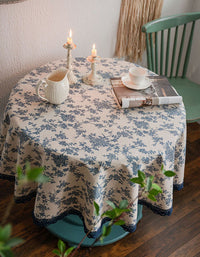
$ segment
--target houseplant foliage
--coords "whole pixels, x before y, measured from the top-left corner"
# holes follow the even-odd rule
[[[162,192],[161,188],[158,184],[154,183],[154,176],[146,176],[144,172],[138,170],[138,176],[130,179],[131,182],[139,185],[142,189],[140,194],[130,203],[126,200],[122,200],[117,207],[112,201],[106,201],[111,208],[112,209],[106,211],[100,216],[100,208],[98,204],[94,200],[95,214],[97,216],[99,216],[102,218],[106,217],[110,219],[110,220],[107,224],[103,225],[102,232],[99,237],[95,239],[91,247],[95,245],[95,243],[99,241],[103,241],[104,238],[110,234],[113,225],[124,225],[125,221],[123,219],[126,213],[130,212],[131,210],[130,208],[135,201],[142,195],[150,199],[151,201],[155,202],[157,201],[156,196]],[[91,231],[89,231],[85,237],[81,241],[78,246],[72,246],[66,250],[66,245],[63,241],[59,240],[58,243],[58,249],[53,249],[53,253],[61,257],[74,257],[76,254],[82,243],[86,237]],[[176,175],[176,173],[170,170],[165,170],[162,163],[161,169],[161,173],[168,177],[172,177]]]
[[[120,225],[120,226],[125,224],[124,217],[127,213],[131,211],[131,206],[138,198],[140,195],[130,203],[126,199],[121,201],[117,207],[112,201],[107,201],[108,206],[112,209],[105,211],[100,217],[100,208],[98,204],[94,200],[95,214],[101,218],[107,217],[110,221],[103,226],[101,235],[97,238],[96,238],[91,246],[95,245],[98,240],[103,241],[105,237],[109,235],[112,229],[112,225]],[[0,257],[12,257],[14,256],[12,248],[24,242],[24,240],[20,238],[11,238],[12,228],[12,224],[5,224],[10,214],[12,208],[14,204],[14,196],[8,205],[2,220],[0,228]],[[152,181],[154,181],[154,176],[146,177],[145,173],[139,170],[138,171],[138,176],[131,179],[130,178],[130,182],[138,184],[142,188],[141,195],[145,195],[151,200],[155,202],[157,200],[156,197],[159,193],[163,193],[161,187]],[[23,171],[21,167],[17,167],[17,177],[18,181],[21,186],[26,183],[31,182],[45,183],[49,181],[49,178],[43,174],[44,168],[42,167],[36,168],[32,168],[28,161],[25,166],[25,171]],[[53,252],[56,256],[65,257],[69,256],[71,257],[75,256],[82,243],[87,236],[91,231],[88,232],[77,247],[73,246],[67,249],[66,244],[62,240],[58,240],[58,249],[54,249]],[[161,173],[168,177],[176,176],[174,172],[169,170],[165,170],[163,164],[161,167]]]
[[[1,222],[0,231],[0,256],[3,257],[13,257],[14,255],[12,251],[12,248],[21,244],[25,241],[24,240],[20,238],[13,238],[11,237],[12,229],[12,225],[10,224],[6,224],[6,223],[11,211],[14,204],[14,197],[12,197],[12,198],[8,205]],[[30,164],[28,161],[25,166],[25,171],[24,173],[21,167],[17,167],[17,176],[19,184],[19,185],[23,185],[24,184],[32,181],[40,183],[46,183],[50,179],[44,175],[43,174],[44,169],[43,167],[35,168],[31,168]]]
[[[74,250],[75,246],[73,246],[71,247],[66,250],[66,245],[62,240],[58,240],[58,249],[54,249],[53,252],[55,254],[58,256],[63,257],[69,256],[72,251]]]
[[[14,256],[12,251],[11,248],[16,246],[24,242],[24,240],[20,238],[11,238],[12,228],[11,224],[7,224],[4,226],[0,226],[0,256],[3,257],[10,257]]]

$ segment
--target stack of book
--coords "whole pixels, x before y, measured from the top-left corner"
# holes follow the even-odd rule
[[[149,87],[145,89],[141,90],[136,90],[128,88],[123,84],[121,78],[111,78],[111,82],[113,93],[118,104],[120,108],[127,108],[145,106],[157,105],[170,104],[178,104],[182,103],[182,96],[180,96],[165,77],[161,76],[148,76],[147,78],[149,81]]]

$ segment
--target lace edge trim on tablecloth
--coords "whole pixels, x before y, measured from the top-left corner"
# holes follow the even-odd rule
[[[160,208],[155,206],[150,203],[143,200],[139,200],[138,203],[147,207],[153,211],[153,212],[162,216],[170,216],[172,212],[173,208],[172,206],[170,209],[166,210],[164,210]]]
[[[4,179],[10,181],[15,181],[15,176],[13,175],[0,174],[0,179]]]
[[[26,196],[19,197],[15,197],[15,202],[18,203],[24,203],[31,200],[32,198],[36,197],[36,191],[34,191],[30,193]]]
[[[58,216],[51,219],[37,219],[34,214],[35,213],[32,214],[34,223],[39,226],[44,227],[57,222],[58,221],[62,219],[66,216],[72,214],[78,215],[82,221],[83,223],[85,233],[88,233],[89,230],[86,228],[82,214],[78,211],[74,209],[72,209],[65,212]],[[155,206],[150,203],[143,200],[138,200],[138,204],[144,205],[146,206],[153,211],[153,212],[162,216],[170,216],[172,212],[173,208],[173,207],[167,210],[160,209],[160,208]],[[19,197],[15,197],[15,202],[18,203],[25,203],[25,202],[30,200],[37,195],[35,191],[30,193],[26,196]],[[97,231],[91,232],[89,233],[88,237],[91,238],[96,238],[100,235],[102,227],[106,222],[110,220],[109,218],[104,218],[101,223],[101,225]],[[121,226],[125,231],[129,232],[133,232],[136,230],[137,224],[128,226],[125,225]],[[5,179],[10,181],[14,181],[15,180],[15,176],[10,175],[0,174],[0,179]],[[173,186],[175,191],[176,190],[181,190],[185,184],[181,183],[183,184],[176,184]]]
[[[37,219],[34,214],[34,211],[32,214],[33,220],[35,224],[40,226],[42,227],[50,225],[55,223],[60,220],[61,220],[68,215],[73,214],[79,216],[79,217],[82,221],[85,234],[86,234],[90,231],[86,228],[85,224],[84,219],[81,213],[78,211],[74,209],[72,209],[67,211],[66,211],[60,215],[49,220],[45,219]],[[102,227],[106,222],[110,221],[110,219],[106,217],[101,222],[101,224],[99,228],[95,231],[91,232],[87,235],[89,239],[90,238],[94,238],[95,239],[101,235]],[[121,226],[125,231],[129,232],[133,232],[136,230],[137,224],[128,226],[125,225]]]
[[[61,220],[68,215],[73,214],[78,215],[82,221],[83,223],[84,231],[86,234],[90,231],[86,228],[85,224],[84,219],[82,215],[79,211],[72,209],[65,212],[58,216],[51,219],[37,219],[34,214],[35,213],[32,214],[33,216],[34,223],[42,227],[47,226],[51,224],[55,223],[60,220]],[[154,206],[151,204],[141,200],[140,201],[139,199],[138,204],[144,205],[151,209],[154,213],[164,216],[169,215],[167,216],[171,215],[173,208],[171,208],[168,210],[163,210],[159,208]],[[101,223],[101,226],[99,227],[97,231],[91,232],[88,235],[89,238],[97,238],[101,233],[102,226],[108,221],[111,219],[107,218],[104,218]],[[127,226],[128,225],[122,225],[121,227],[126,231],[131,233],[135,231],[137,226],[137,222],[135,225],[131,225]]]
[[[182,189],[183,189],[184,185],[184,183],[180,184],[175,184],[173,185],[173,189],[179,191]]]

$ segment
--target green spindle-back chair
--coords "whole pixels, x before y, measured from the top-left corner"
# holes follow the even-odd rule
[[[200,85],[189,80],[186,76],[190,55],[195,25],[196,20],[200,19],[200,12],[196,12],[192,13],[188,13],[175,15],[154,20],[142,26],[142,32],[146,32],[147,65],[149,69],[158,74],[166,76],[170,82],[182,97],[185,105],[187,122],[194,122],[200,120]],[[200,64],[200,46],[197,53],[199,60],[199,66]],[[166,37],[166,45],[164,43]],[[199,29],[197,33],[200,33]]]

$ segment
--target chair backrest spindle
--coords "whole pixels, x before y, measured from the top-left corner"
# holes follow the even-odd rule
[[[158,35],[156,31],[155,34],[155,72],[158,73]]]
[[[161,33],[161,39],[160,54],[160,75],[163,75],[163,63],[164,49],[164,30],[162,30]]]
[[[167,35],[167,44],[166,51],[165,66],[165,76],[167,76],[168,72],[168,66],[169,56],[170,42],[171,33],[171,29],[169,27]]]
[[[189,40],[187,49],[184,63],[183,72],[182,77],[184,78],[186,75],[188,65],[189,61],[189,60],[191,49],[193,36],[195,24],[195,21],[193,21],[191,30]]]
[[[172,78],[173,74],[174,64],[176,52],[177,41],[178,33],[178,26],[176,26],[176,29],[175,34],[173,47],[172,58],[171,65],[170,78]]]
[[[154,61],[154,53],[153,38],[152,33],[150,33],[150,42],[151,56],[152,70],[155,71],[155,69],[154,66],[155,68]]]
[[[150,70],[152,70],[151,58],[150,54],[150,50],[149,39],[148,40],[149,36],[150,35],[146,34],[146,42],[147,56],[147,64]]]
[[[176,73],[176,77],[178,77],[178,74],[181,61],[182,54],[184,42],[185,40],[186,24],[184,24],[184,28],[183,29],[181,41],[180,46],[178,58],[177,66]]]
[[[190,56],[195,24],[196,20],[200,19],[200,12],[193,12],[195,13],[190,13],[175,15],[154,20],[142,26],[142,31],[146,33],[146,42],[147,52],[148,68],[153,71],[162,75],[169,77],[178,77],[180,71],[183,78],[186,76]],[[186,46],[186,33],[188,36],[188,32],[189,26],[186,25],[192,22],[191,31],[189,35],[189,40]],[[160,51],[158,51],[158,32],[161,31],[160,44]],[[173,37],[173,42],[172,53],[171,51],[170,42]],[[165,30],[167,30],[166,41],[166,45],[164,45],[165,41]],[[183,28],[180,32],[179,27],[183,25]],[[154,34],[155,32],[155,41],[153,38]],[[182,72],[180,69],[183,65]],[[171,62],[169,61],[171,57]]]

